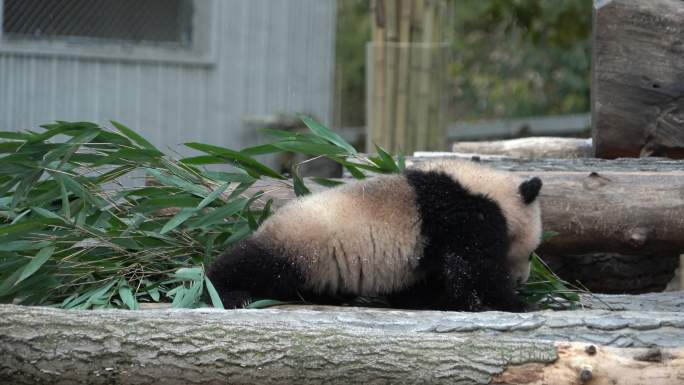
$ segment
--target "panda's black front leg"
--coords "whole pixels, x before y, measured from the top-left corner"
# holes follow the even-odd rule
[[[476,289],[476,280],[480,278],[477,271],[468,259],[460,255],[449,253],[444,256],[444,266],[443,270],[445,290],[444,303],[445,310],[464,311],[477,311],[482,310],[482,303],[479,294]]]
[[[516,295],[515,285],[504,263],[491,259],[485,259],[479,267],[486,279],[482,279],[478,290],[481,294],[484,305],[492,310],[497,310],[513,312],[524,312],[526,309],[526,304]]]
[[[253,301],[253,299],[251,294],[247,291],[228,291],[220,292],[219,290],[221,301],[225,309],[236,309],[243,308]]]
[[[524,311],[524,305],[517,297],[508,273],[503,265],[498,259],[491,256],[479,255],[471,255],[466,256],[451,253],[444,256],[444,278],[446,289],[445,307],[450,310],[474,311],[491,310],[511,311],[516,312]]]

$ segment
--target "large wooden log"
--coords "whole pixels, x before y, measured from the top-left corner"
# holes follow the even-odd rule
[[[635,295],[618,295],[596,294],[581,294],[581,308],[586,309],[590,309],[620,311],[626,310],[639,312],[643,313],[648,312],[679,312],[684,313],[684,294],[677,292],[663,292],[659,293],[650,293]]]
[[[435,384],[539,383],[576,384],[579,378],[594,377],[593,383],[650,384],[681,384],[684,367],[684,318],[680,312],[609,312],[597,310],[517,314],[494,312],[480,313],[387,311],[353,308],[293,310],[75,311],[2,305],[0,309],[0,383],[7,384],[223,384],[412,383]]]
[[[546,158],[554,158],[567,159],[592,157],[594,152],[591,139],[568,138],[556,137],[531,137],[518,139],[487,141],[465,141],[457,142],[452,145],[452,151],[460,153],[465,153],[489,155],[498,155],[507,156],[515,158],[527,158],[531,159]]]
[[[596,252],[609,252],[633,255],[666,256],[680,254],[684,247],[684,172],[661,173],[579,172],[555,172],[541,174],[544,184],[541,195],[542,215],[545,229],[560,233],[544,245],[540,251],[554,255],[581,254]]]
[[[471,153],[439,152],[415,152],[413,157],[408,157],[407,164],[415,164],[421,162],[444,159],[469,160],[475,159],[481,163],[502,170],[518,172],[551,172],[555,171],[562,172],[629,172],[633,173],[644,172],[651,172],[664,173],[684,171],[684,161],[657,157],[645,158],[622,158],[609,160],[596,158],[560,159],[555,158],[541,159],[535,159],[517,158],[505,156],[475,154]]]
[[[556,255],[541,252],[543,259],[554,272],[569,282],[580,282],[590,291],[596,293],[628,293],[632,294],[663,291],[669,286],[671,290],[679,290],[678,280],[672,280],[679,265],[679,258],[675,255],[656,256],[628,255],[609,252],[593,253],[578,255]],[[669,283],[676,281],[677,285]]]
[[[653,155],[684,158],[684,131],[682,123],[684,119],[684,87],[682,83],[684,71],[684,63],[681,59],[684,54],[684,22],[684,2],[675,0],[594,0],[592,105],[593,135],[596,156],[606,158]]]

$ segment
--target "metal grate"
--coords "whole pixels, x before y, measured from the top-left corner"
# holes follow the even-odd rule
[[[60,37],[78,37],[133,41],[167,42],[185,44],[190,42],[193,7],[192,0],[4,0],[2,25],[3,33],[9,37],[41,39]]]

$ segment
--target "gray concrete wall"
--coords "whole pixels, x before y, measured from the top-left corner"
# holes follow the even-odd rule
[[[86,42],[19,42],[0,37],[0,130],[35,129],[41,124],[55,120],[85,120],[105,123],[112,118],[138,130],[158,146],[178,149],[177,144],[187,141],[198,141],[238,148],[255,143],[258,139],[253,126],[245,125],[242,119],[248,116],[262,116],[280,112],[307,112],[329,124],[331,120],[334,58],[335,0],[197,0],[199,7],[194,21],[201,42],[194,50],[178,51],[116,46],[109,47]],[[181,150],[185,155],[194,152]]]

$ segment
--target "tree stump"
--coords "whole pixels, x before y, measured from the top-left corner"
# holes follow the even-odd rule
[[[684,2],[675,0],[594,0],[592,105],[593,137],[596,157],[605,158],[652,156],[665,156],[675,158],[684,158],[684,63],[681,59],[684,54]]]

